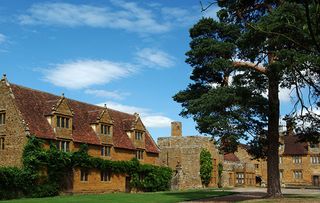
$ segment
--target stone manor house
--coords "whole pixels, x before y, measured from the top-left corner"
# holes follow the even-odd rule
[[[211,182],[209,186],[216,187],[218,183],[218,164],[223,163],[223,170],[221,182],[223,187],[246,186],[265,186],[267,178],[267,168],[265,160],[255,160],[248,154],[246,145],[239,145],[237,152],[225,154],[219,151],[211,137],[195,136],[182,136],[182,124],[178,122],[172,122],[171,136],[158,138],[158,146],[154,141],[141,120],[138,114],[130,114],[69,99],[63,95],[59,96],[9,83],[5,76],[0,80],[0,166],[22,166],[22,153],[28,136],[33,135],[45,141],[45,147],[49,149],[49,143],[54,142],[60,151],[77,151],[82,143],[88,144],[88,153],[92,156],[110,160],[130,160],[135,157],[143,163],[166,166],[170,167],[175,171],[172,180],[172,189],[179,189],[198,188],[202,187],[200,176],[200,153],[203,147],[208,149],[212,156],[213,169]],[[290,130],[281,133],[279,153],[280,157],[280,176],[283,187],[295,186],[310,187],[319,187],[320,167],[320,150],[319,145],[313,145],[309,143],[299,143],[291,128],[286,128]],[[76,167],[73,173],[72,182],[69,191],[77,193],[82,192],[95,192],[130,191],[130,177],[124,174],[113,174],[112,171],[84,170]]]
[[[77,151],[82,143],[88,144],[88,151],[89,155],[111,160],[130,160],[135,157],[142,163],[157,164],[159,153],[159,149],[143,124],[138,114],[130,114],[73,100],[63,96],[59,96],[9,83],[4,75],[0,82],[0,166],[22,166],[22,153],[28,136],[33,135],[45,141],[45,147],[49,149],[49,143],[54,142],[60,151]],[[93,192],[124,191],[129,190],[130,177],[125,175],[113,174],[112,171],[83,170],[80,168],[76,168],[73,173],[73,181],[70,188],[68,188],[70,192]]]

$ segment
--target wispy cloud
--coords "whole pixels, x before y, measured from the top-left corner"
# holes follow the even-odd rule
[[[135,3],[131,2],[117,1],[111,1],[114,7],[101,7],[82,4],[80,5],[65,3],[38,3],[34,4],[28,9],[27,13],[19,16],[18,18],[21,24],[30,25],[53,25],[73,27],[80,26],[85,26],[105,28],[113,28],[122,29],[133,32],[142,33],[162,33],[170,30],[170,25],[167,23],[158,21],[151,10],[140,7]]]
[[[45,2],[47,3],[35,3],[23,14],[18,16],[18,21],[24,25],[48,25],[74,27],[85,26],[100,28],[105,28],[120,29],[145,35],[151,34],[164,33],[169,31],[176,27],[189,26],[195,23],[201,16],[200,8],[194,7],[186,9],[177,7],[163,7],[159,4],[154,5],[118,0],[110,0],[109,6],[99,6],[87,4],[55,3]]]
[[[143,48],[145,49],[139,50],[136,54],[137,60],[141,65],[158,68],[165,68],[172,67],[174,64],[174,57],[171,56],[165,52],[160,50],[148,48]]]
[[[78,60],[76,61],[68,62],[66,63],[53,65],[53,67],[44,70],[44,79],[53,84],[57,86],[75,89],[87,88],[93,85],[97,85],[106,84],[112,81],[122,78],[130,76],[135,70],[133,66],[128,64],[122,63],[117,63],[105,60]]]
[[[164,116],[160,113],[155,113],[153,112],[149,109],[140,107],[125,105],[119,103],[113,102],[104,102],[106,103],[98,104],[100,106],[104,106],[104,104],[106,104],[108,108],[109,108],[133,114],[134,113],[139,113],[143,122],[144,123],[146,127],[157,128],[165,128],[170,127],[170,125],[172,121],[173,120],[168,117]]]
[[[0,33],[0,44],[4,43],[6,41],[7,37],[3,34]]]
[[[86,89],[85,92],[86,94],[90,94],[95,96],[98,97],[105,98],[109,98],[113,99],[120,100],[124,99],[125,97],[130,95],[130,93],[128,93],[116,91],[99,90],[95,89]]]

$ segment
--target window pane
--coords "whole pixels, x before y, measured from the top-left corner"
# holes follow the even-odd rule
[[[66,118],[66,128],[69,128],[69,118]]]
[[[69,146],[69,142],[66,142],[66,152],[69,152],[70,151]]]
[[[65,126],[65,118],[63,117],[61,117],[61,127],[64,128]]]
[[[60,116],[57,116],[57,127],[60,127]]]

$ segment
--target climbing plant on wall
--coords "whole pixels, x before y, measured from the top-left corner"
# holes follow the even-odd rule
[[[80,168],[104,170],[108,169],[109,170],[116,174],[126,174],[131,176],[131,186],[143,191],[155,191],[168,190],[169,188],[172,174],[172,170],[167,167],[163,167],[146,164],[141,164],[136,158],[129,161],[117,161],[105,160],[97,157],[93,157],[88,154],[88,146],[84,144],[80,147],[79,151],[73,152],[64,152],[57,150],[54,144],[50,144],[50,149],[44,149],[42,140],[33,136],[29,138],[24,150],[22,159],[23,161],[23,168],[21,169],[10,167],[0,167],[0,199],[7,199],[21,197],[41,197],[58,195],[63,189],[63,180],[67,174],[75,168]]]
[[[200,155],[200,175],[202,183],[206,188],[209,184],[212,176],[213,165],[212,164],[212,158],[210,152],[206,149],[202,149]]]

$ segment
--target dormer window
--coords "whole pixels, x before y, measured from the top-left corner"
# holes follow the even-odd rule
[[[106,135],[111,135],[111,125],[101,124],[101,126],[100,133]]]
[[[143,132],[141,131],[135,131],[135,140],[142,140],[143,138]]]
[[[61,116],[57,116],[57,127],[64,128],[69,128],[69,120],[71,120],[67,117]]]
[[[3,124],[5,124],[6,115],[5,112],[0,112],[0,125]]]

